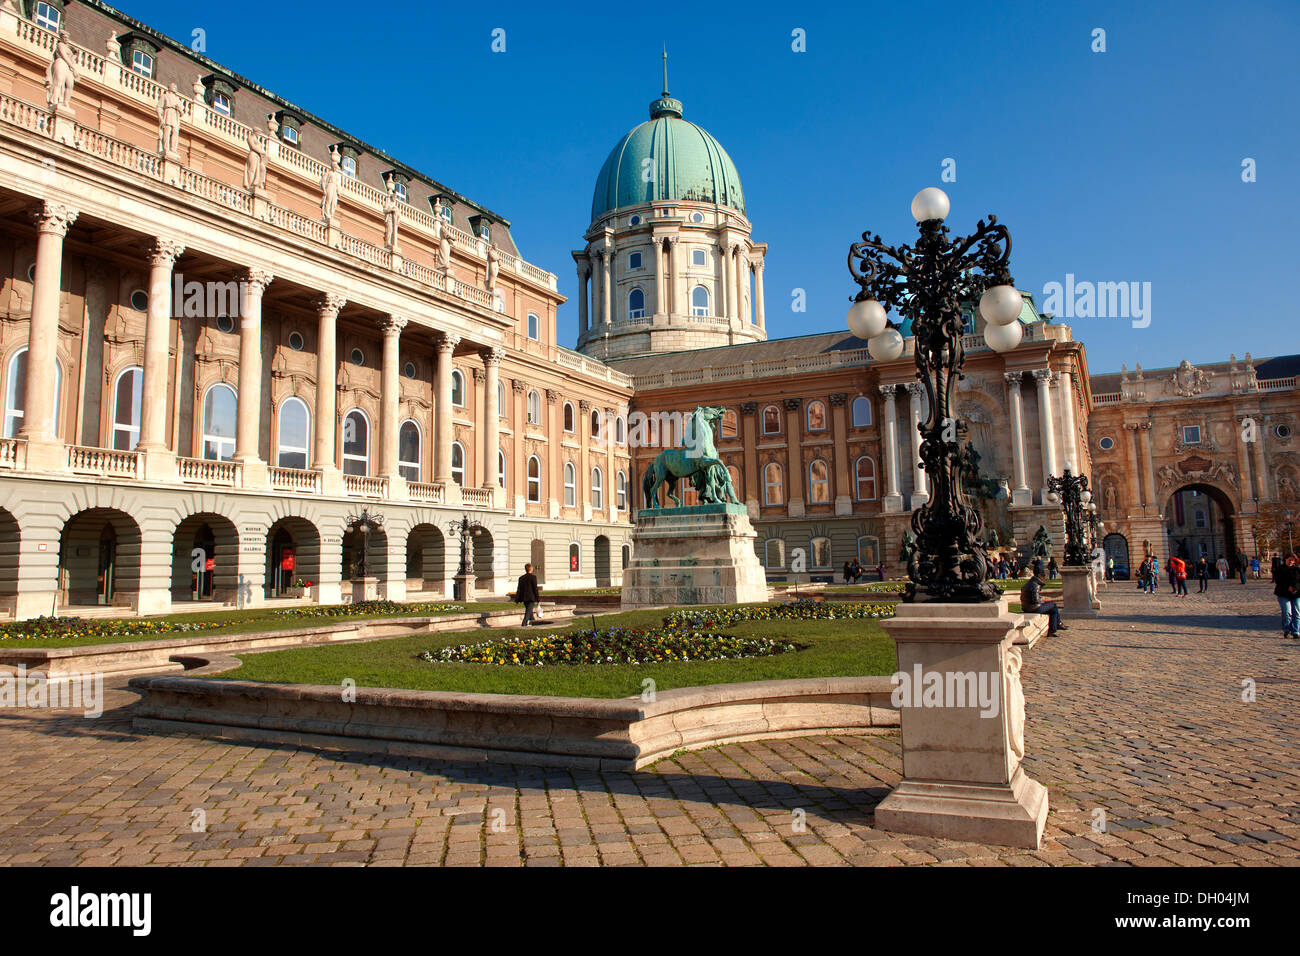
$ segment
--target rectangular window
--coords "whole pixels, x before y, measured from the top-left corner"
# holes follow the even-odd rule
[[[692,251],[692,266],[707,266],[707,253],[703,250],[697,249]]]
[[[298,145],[300,141],[300,135],[298,130],[292,127],[286,126],[284,129],[284,140],[291,145]]]
[[[152,78],[153,74],[154,64],[153,58],[149,53],[139,50],[132,52],[132,62],[131,69],[135,72],[147,78]]]
[[[629,269],[642,269],[642,253],[638,252],[629,253],[628,265]]]
[[[1196,445],[1201,443],[1200,426],[1183,426],[1182,431],[1184,445]]]
[[[230,99],[226,94],[219,92],[214,92],[212,107],[215,112],[228,117],[233,115],[232,103]]]

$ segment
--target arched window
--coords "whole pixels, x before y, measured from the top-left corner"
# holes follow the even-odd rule
[[[735,410],[728,408],[724,413],[721,422],[720,437],[725,438],[734,438],[739,436],[739,430],[738,417]]]
[[[540,323],[539,318],[536,313],[529,312],[527,318],[527,334],[529,339],[538,340],[540,336]]]
[[[564,468],[564,506],[571,508],[576,507],[577,490],[576,489],[576,469],[572,462],[566,462]]]
[[[599,467],[593,468],[591,479],[591,499],[593,510],[602,510],[604,506],[603,503],[603,472]]]
[[[27,371],[27,347],[23,347],[11,356],[6,376],[4,437],[15,437],[21,427],[24,414]],[[58,435],[58,417],[61,388],[61,369],[56,359],[54,371],[54,403],[52,425],[54,432]]]
[[[769,435],[780,434],[781,430],[781,420],[779,408],[775,405],[767,405],[763,411],[763,420],[762,431],[764,435]]]
[[[808,403],[806,415],[806,422],[808,431],[821,431],[827,429],[827,414],[826,405],[818,399]]]
[[[143,372],[142,367],[134,366],[122,371],[118,376],[115,384],[113,406],[114,411],[112,447],[117,450],[133,450],[139,442]]]
[[[462,372],[458,369],[453,369],[452,374],[452,404],[457,407],[464,407],[466,403],[465,397],[464,376]]]
[[[540,459],[535,454],[528,459],[528,475],[527,479],[528,489],[527,494],[529,502],[539,502],[541,481],[540,472]]]
[[[784,504],[783,491],[783,477],[781,465],[775,461],[766,465],[764,469],[764,505],[780,505]]]
[[[628,318],[633,319],[641,318],[645,316],[645,297],[643,291],[638,288],[633,288],[629,294],[628,299]]]
[[[202,457],[211,460],[230,460],[234,456],[237,413],[237,400],[235,390],[226,384],[216,384],[209,388],[204,398],[203,409]]]
[[[764,566],[768,569],[779,569],[785,567],[784,543],[783,539],[771,538],[764,541]]]
[[[738,498],[741,494],[741,481],[739,469],[735,466],[728,465],[726,470],[731,479],[733,487],[737,494]]]
[[[569,556],[570,572],[579,572],[581,569],[581,551],[580,544],[576,542],[572,542],[569,547]]]
[[[364,412],[359,409],[354,409],[345,416],[343,434],[343,468],[344,474],[364,476],[369,474],[369,421]]]
[[[866,501],[876,499],[876,478],[874,460],[868,456],[863,456],[858,458],[855,464],[855,483],[857,500]]]
[[[402,423],[399,430],[398,453],[398,472],[407,482],[419,482],[421,475],[422,451],[422,433],[417,421],[408,419]]]
[[[601,412],[597,409],[593,409],[591,413],[591,434],[592,438],[601,438]]]
[[[814,459],[809,466],[809,501],[813,504],[829,504],[831,499],[829,471],[827,463],[821,459]]]
[[[310,414],[306,404],[301,398],[289,397],[280,406],[278,425],[277,456],[277,465],[282,468],[305,470],[308,466],[310,433]]]
[[[631,553],[631,546],[625,543],[621,547],[621,567],[623,570],[627,569],[630,563]]]
[[[829,537],[815,537],[810,540],[810,567],[823,569],[832,567],[831,550],[831,543]]]
[[[503,450],[499,448],[498,453],[498,481],[501,488],[506,488],[506,458]]]
[[[571,402],[565,401],[563,409],[563,428],[566,433],[572,433],[575,429],[575,417],[574,408]]]
[[[451,472],[453,481],[460,486],[464,486],[465,482],[465,455],[464,448],[458,441],[452,442],[451,453]]]
[[[693,288],[691,295],[691,300],[692,314],[698,316],[707,316],[710,314],[709,303],[709,293],[707,288],[701,285]]]
[[[528,424],[541,426],[540,395],[536,390],[531,390],[528,395],[527,401],[528,417]]]
[[[880,564],[879,553],[879,543],[878,538],[871,536],[858,536],[857,541],[857,556],[860,563],[866,567],[873,568]]]
[[[616,478],[616,506],[617,510],[622,511],[627,510],[627,477],[625,472],[619,471]]]
[[[506,392],[504,382],[498,380],[498,417],[505,420],[508,416],[507,413]]]
[[[626,443],[626,423],[624,417],[620,416],[616,419],[616,443],[622,445]]]
[[[851,411],[852,427],[868,427],[872,425],[872,409],[870,401],[866,396],[858,396],[852,401]]]

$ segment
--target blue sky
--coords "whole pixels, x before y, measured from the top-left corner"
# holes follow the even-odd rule
[[[207,55],[508,217],[524,257],[558,274],[562,294],[577,294],[570,249],[581,246],[596,175],[607,152],[660,92],[660,45],[670,49],[670,86],[691,118],[719,139],[739,167],[756,240],[770,243],[765,283],[770,336],[840,329],[853,287],[845,266],[846,247],[868,228],[892,242],[912,241],[909,199],[924,185],[942,185],[951,195],[953,232],[964,233],[990,211],[1011,228],[1016,284],[1041,299],[1048,282],[1150,282],[1150,325],[1136,329],[1127,317],[1068,320],[1087,347],[1091,371],[1224,360],[1230,352],[1260,356],[1300,352],[1300,327],[1294,302],[1300,204],[1299,5],[1294,0],[1235,5],[1207,2],[806,4],[441,4],[404,0],[359,6],[331,1],[194,7],[165,0],[119,0],[123,11],[179,39],[206,29]],[[561,307],[560,343],[572,345],[576,335],[576,303]],[[795,288],[806,290],[807,313],[790,311]],[[956,160],[956,183],[940,182],[943,161]],[[495,28],[505,29],[506,53],[490,50]],[[806,31],[806,53],[791,50],[794,29]],[[1241,181],[1246,158],[1255,160],[1256,182]],[[1096,28],[1105,29],[1106,52],[1092,52]]]

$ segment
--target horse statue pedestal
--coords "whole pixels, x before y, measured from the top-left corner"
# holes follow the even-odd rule
[[[717,503],[674,508],[646,509],[637,512],[632,540],[632,558],[623,576],[621,606],[623,610],[647,607],[734,604],[765,602],[769,598],[765,574],[755,551],[756,534],[751,525],[745,505],[733,503]]]

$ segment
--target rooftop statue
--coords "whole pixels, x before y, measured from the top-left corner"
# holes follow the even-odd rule
[[[70,107],[71,95],[78,74],[71,49],[71,40],[67,31],[62,31],[57,39],[53,56],[45,77],[48,107],[52,111]]]

